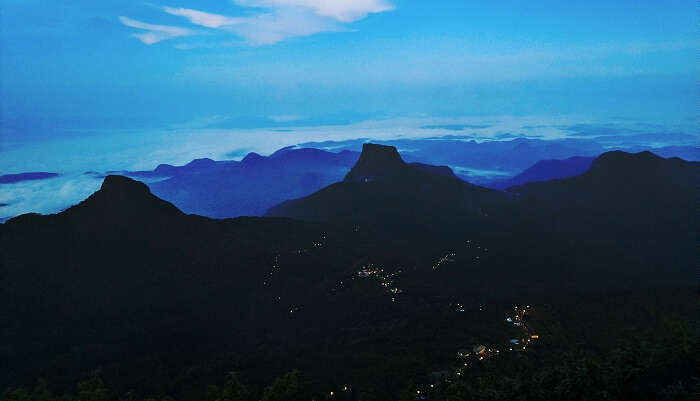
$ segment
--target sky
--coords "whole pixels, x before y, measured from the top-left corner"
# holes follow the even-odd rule
[[[698,136],[698,3],[694,0],[481,1],[359,0],[0,0],[0,174],[39,170],[66,173],[155,167],[159,163],[183,163],[196,157],[222,157],[241,150],[268,152],[293,143],[330,138],[418,136],[436,134],[419,128],[430,124],[488,123],[494,136],[536,126],[547,127],[598,124],[608,130],[614,124],[624,133],[641,126],[652,127],[657,143],[660,132]],[[537,134],[559,137],[567,130],[551,129]],[[0,200],[16,199],[5,191]]]
[[[518,1],[478,2],[474,1],[342,0],[182,0],[157,2],[134,0],[0,0],[0,53],[2,138],[6,142],[41,140],[67,131],[128,128],[158,128],[186,124],[204,127],[213,122],[230,121],[232,129],[240,119],[291,121],[346,123],[375,118],[422,116],[569,114],[670,120],[695,117],[697,69],[697,4],[694,0],[637,1]]]

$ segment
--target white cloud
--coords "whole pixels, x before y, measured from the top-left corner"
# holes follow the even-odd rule
[[[369,14],[393,10],[394,6],[387,0],[232,0],[240,6],[258,9],[251,15],[243,17],[235,17],[186,8],[162,7],[163,11],[168,14],[185,18],[192,24],[235,35],[252,45],[274,44],[289,38],[313,35],[322,32],[334,32],[346,30],[345,24],[364,18]],[[200,32],[180,27],[148,24],[125,17],[119,17],[123,25],[148,31],[131,35],[148,45],[172,38],[194,35]],[[222,47],[209,44],[180,44],[176,46],[181,49],[188,49],[198,47]],[[227,46],[236,42],[226,41],[222,42]]]
[[[329,18],[320,17],[306,9],[285,7],[266,13],[259,14],[249,17],[237,24],[224,27],[228,31],[243,38],[249,43],[255,45],[264,45],[277,43],[286,39],[295,37],[308,36],[322,32],[341,31],[346,28]]]
[[[308,8],[314,11],[317,15],[329,17],[342,22],[352,22],[363,18],[372,13],[378,13],[393,10],[394,6],[389,1],[383,0],[234,0],[237,4],[248,7],[263,7],[268,8],[291,7],[299,7]]]
[[[163,9],[166,13],[187,18],[191,23],[209,28],[215,28],[241,37],[250,44],[257,45],[273,44],[292,37],[307,36],[322,32],[337,31],[344,29],[339,23],[327,17],[321,17],[310,9],[301,7],[281,7],[247,17],[232,17],[190,9],[164,7]],[[202,45],[180,44],[176,47],[183,49],[187,49],[195,47],[202,47]],[[230,46],[230,41],[225,43]]]
[[[200,25],[209,28],[217,28],[228,25],[231,25],[245,21],[246,18],[237,18],[190,9],[182,8],[163,7],[163,9],[166,13],[187,18],[192,24]]]
[[[100,188],[102,179],[91,175],[81,175],[60,176],[56,178],[41,180],[27,181],[11,184],[3,184],[0,193],[0,202],[8,205],[0,208],[0,222],[12,217],[31,212],[46,214],[59,212],[81,201]]]
[[[147,45],[153,44],[164,40],[193,35],[198,32],[188,29],[179,27],[171,26],[149,24],[128,18],[120,15],[119,19],[122,24],[129,27],[139,29],[145,30],[148,32],[132,34],[132,36],[138,39],[142,42]]]

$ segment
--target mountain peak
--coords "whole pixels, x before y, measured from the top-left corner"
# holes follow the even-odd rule
[[[150,195],[150,189],[143,183],[121,175],[107,175],[104,179],[100,189],[100,192],[113,197],[115,196],[121,198],[136,196]]]
[[[191,161],[184,166],[187,167],[204,167],[212,165],[216,163],[215,161],[209,158],[199,158]]]
[[[112,221],[117,221],[121,223],[126,223],[141,219],[151,219],[157,216],[181,214],[183,213],[170,203],[159,198],[152,194],[148,186],[143,183],[124,176],[116,175],[108,175],[104,180],[100,189],[79,204],[68,209],[65,213],[87,215],[94,219],[102,219],[106,218]]]
[[[638,161],[662,160],[663,158],[649,151],[643,151],[636,153],[631,153],[625,152],[621,150],[615,150],[613,151],[605,152],[598,157],[598,160],[603,161],[635,160]]]
[[[344,181],[365,182],[391,179],[401,174],[408,166],[402,159],[395,147],[368,143],[364,143],[362,151],[359,160],[346,176]]]
[[[265,160],[266,158],[257,153],[253,152],[249,152],[241,161],[241,163],[244,164],[250,165],[258,163]]]
[[[651,152],[647,151],[636,153],[629,153],[619,150],[604,153],[594,160],[590,170],[595,173],[602,173],[619,175],[623,174],[628,175],[638,175],[643,172],[646,173],[652,172],[662,166],[668,166],[677,162],[672,159],[665,159]]]

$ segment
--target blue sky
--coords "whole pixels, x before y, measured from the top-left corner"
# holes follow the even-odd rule
[[[233,0],[93,1],[1,0],[0,62],[2,78],[2,134],[5,142],[42,140],[55,135],[75,135],[84,129],[166,127],[175,124],[198,124],[238,117],[262,117],[283,120],[299,119],[342,122],[374,118],[427,115],[446,116],[502,114],[570,113],[660,120],[692,118],[695,113],[697,69],[697,5],[695,1],[500,1],[496,2],[379,0]]]

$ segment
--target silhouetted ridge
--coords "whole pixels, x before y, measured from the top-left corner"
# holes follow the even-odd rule
[[[697,185],[698,162],[687,162],[679,158],[672,158],[666,159],[648,151],[631,154],[621,151],[611,151],[603,154],[594,160],[589,171],[584,175],[599,182],[608,182],[626,187],[632,185],[649,188],[653,185],[659,184],[659,188],[671,186],[673,190],[687,186],[691,181]]]
[[[575,156],[565,159],[543,160],[539,161],[530,167],[524,170],[520,173],[508,179],[491,181],[484,186],[495,189],[504,189],[533,182],[537,182],[574,177],[583,174],[590,168],[594,158],[588,157]]]
[[[137,171],[111,172],[146,182],[154,195],[171,202],[184,212],[217,218],[224,218],[244,215],[257,216],[263,215],[270,207],[287,199],[302,197],[312,193],[332,183],[341,181],[359,158],[360,152],[344,151],[337,153],[309,148],[285,147],[267,157],[250,151],[241,161],[228,160],[224,161],[215,161],[208,159],[196,159],[182,166],[160,165],[153,171]]]
[[[611,151],[603,154],[594,160],[589,170],[580,176],[564,179],[558,179],[545,182],[536,182],[509,188],[512,193],[548,204],[550,208],[577,207],[587,210],[600,209],[623,211],[641,208],[657,213],[661,208],[673,208],[690,215],[697,198],[697,188],[700,181],[700,162],[687,162],[678,158],[666,159],[647,151],[634,154],[618,151]]]
[[[146,195],[150,195],[150,189],[143,183],[124,176],[116,175],[108,175],[103,181],[100,190],[102,194],[121,198],[138,197],[142,197]]]
[[[259,154],[254,152],[249,152],[241,161],[241,163],[245,165],[251,165],[264,162],[265,158]]]
[[[636,153],[629,153],[617,150],[604,153],[594,160],[591,166],[590,172],[595,174],[602,172],[614,174],[635,174],[640,175],[651,171],[661,166],[668,166],[675,163],[674,160],[681,161],[681,159],[666,159],[648,151]]]
[[[114,175],[108,175],[104,180],[100,189],[78,205],[69,208],[66,212],[70,214],[84,214],[97,220],[104,219],[124,223],[134,220],[141,222],[157,218],[184,214],[170,203],[159,198],[152,194],[148,186],[143,183],[124,176]]]
[[[344,181],[349,182],[365,182],[389,180],[398,176],[405,172],[408,166],[402,159],[395,147],[367,143],[363,145],[363,150],[357,163],[346,176]]]
[[[153,170],[154,175],[161,176],[176,174],[178,167],[168,164],[160,164],[155,168],[157,169]]]
[[[459,179],[454,173],[450,167],[446,166],[437,166],[415,162],[409,164],[410,166],[415,168],[421,171],[432,175],[448,177]]]
[[[284,202],[269,209],[267,216],[290,217],[303,220],[369,225],[397,233],[403,231],[402,227],[420,227],[424,230],[445,230],[470,224],[472,220],[486,217],[490,211],[506,200],[505,194],[472,185],[457,178],[449,167],[404,162],[395,147],[372,144],[364,144],[359,160],[346,176],[344,181],[329,186],[307,197]]]
[[[282,154],[287,153],[290,151],[297,149],[297,147],[296,145],[293,145],[285,147],[279,149],[270,155],[270,157],[273,157],[278,156]]]
[[[195,168],[199,168],[206,167],[216,164],[217,163],[213,160],[208,158],[198,158],[200,159],[195,159],[186,164],[185,167]]]

